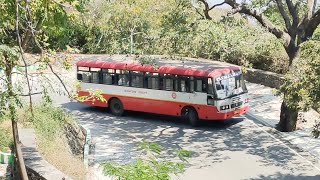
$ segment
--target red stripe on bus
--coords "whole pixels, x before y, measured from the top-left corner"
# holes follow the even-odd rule
[[[222,120],[229,119],[236,116],[246,113],[248,110],[248,106],[246,106],[237,110],[238,112],[233,111],[225,113],[219,113],[216,106],[202,105],[192,104],[177,102],[161,100],[148,99],[142,98],[122,96],[118,96],[103,94],[104,97],[107,101],[111,98],[115,97],[121,100],[123,104],[125,110],[139,111],[144,112],[160,114],[176,116],[181,116],[181,111],[183,107],[190,106],[196,109],[198,114],[199,119],[210,120]],[[94,101],[90,100],[81,103],[93,106],[105,107],[109,106],[107,102],[103,102],[99,100]],[[77,93],[80,96],[89,96],[89,92],[81,91]]]

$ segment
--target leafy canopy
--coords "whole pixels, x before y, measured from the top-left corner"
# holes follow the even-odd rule
[[[286,93],[285,97],[284,97],[287,102],[289,102],[289,106],[296,109],[305,110],[310,109],[308,108],[316,106],[320,107],[320,55],[319,57],[320,51],[320,43],[317,41],[313,41],[311,40],[306,42],[301,45],[301,57],[295,61],[294,60],[293,66],[289,73],[286,76],[286,80],[284,84],[279,91]]]

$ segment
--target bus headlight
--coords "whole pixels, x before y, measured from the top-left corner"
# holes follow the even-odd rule
[[[223,105],[225,106],[220,106],[220,110],[225,110],[230,109],[230,106],[228,105]]]

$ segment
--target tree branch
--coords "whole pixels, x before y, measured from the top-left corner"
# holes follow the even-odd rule
[[[6,79],[2,77],[0,77],[0,80],[6,81]]]
[[[218,6],[221,6],[227,2],[223,2],[221,3],[213,5],[210,9],[209,7],[209,11]]]
[[[233,8],[233,13],[242,13],[253,17],[264,27],[271,33],[275,35],[278,38],[282,39],[286,41],[286,43],[289,43],[290,39],[290,38],[289,34],[281,30],[274,25],[273,25],[271,21],[269,20],[263,15],[259,13],[255,10],[248,9],[246,6],[242,6],[232,0],[226,0],[225,2]]]
[[[34,92],[36,93],[26,94],[17,94],[17,96],[30,96],[44,93],[42,92]]]
[[[204,4],[205,8],[203,11],[206,19],[212,20],[211,16],[209,14],[210,9],[209,6],[208,2],[205,0],[198,0]]]
[[[42,61],[40,60],[38,60],[30,64],[28,64],[27,63],[27,68],[29,66],[35,65],[36,64]],[[22,68],[26,67],[25,65],[18,65],[18,67],[22,67]]]
[[[69,98],[73,98],[72,97],[67,88],[66,87],[66,86],[58,74],[55,72],[54,71],[50,63],[47,63],[51,71],[58,79],[63,86],[68,95]]]
[[[317,2],[317,0],[308,0],[307,3],[308,11],[307,15],[308,19],[309,19],[314,15]]]
[[[314,13],[307,25],[305,31],[305,40],[309,38],[313,35],[314,31],[316,30],[320,23],[320,9],[318,9],[317,12]]]
[[[19,6],[18,8],[19,2],[16,2],[17,5],[16,10],[16,29],[17,39],[19,47],[19,48],[24,65],[25,75],[28,87],[29,95],[31,92],[31,88],[29,80],[28,75],[27,63],[24,56],[24,51],[22,47],[22,41],[20,36],[19,27]],[[33,117],[34,113],[33,115],[33,109],[32,98],[33,97],[29,96],[29,102],[30,110]],[[28,1],[26,0],[26,6],[28,6]]]
[[[49,63],[51,62],[47,62],[47,64],[49,67],[51,71],[58,79],[64,88],[67,93],[69,98],[73,98],[72,97],[67,88],[66,87],[66,86],[60,77],[53,69],[51,64]],[[35,43],[39,49],[40,49],[42,54],[43,54],[44,50],[43,49],[37,40],[35,34],[32,34],[34,39]]]
[[[291,0],[286,0],[286,3],[288,7],[288,9],[292,17],[292,27],[297,28],[297,27],[299,23],[299,18],[298,14],[297,9],[293,4]]]
[[[205,19],[205,16],[199,12],[200,11],[196,8],[195,7],[196,12],[204,19]]]
[[[261,25],[278,38],[283,40],[284,41],[283,45],[289,57],[289,64],[291,64],[294,57],[295,57],[295,53],[291,52],[296,52],[297,48],[296,44],[295,46],[295,41],[293,37],[295,37],[296,36],[291,37],[290,34],[287,33],[283,31],[278,28],[268,19],[262,14],[257,12],[256,10],[252,10],[243,5],[241,5],[237,3],[233,0],[226,0],[225,2],[233,8],[233,13],[237,13],[237,12],[245,14],[254,17]]]
[[[284,20],[286,27],[287,31],[290,29],[291,25],[290,20],[287,13],[286,14],[285,9],[283,5],[282,0],[276,0],[277,5],[280,12]]]

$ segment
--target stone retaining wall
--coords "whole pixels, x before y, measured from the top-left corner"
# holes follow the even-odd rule
[[[279,89],[284,82],[285,80],[283,75],[267,71],[257,69],[247,68],[247,71],[244,75],[245,80],[251,83],[260,84],[269,87]],[[314,106],[313,108],[316,112],[320,113],[320,107]]]
[[[268,87],[275,88],[279,89],[280,87],[284,82],[284,76],[280,74],[275,73],[261,70],[256,69],[246,68],[247,72],[244,75],[245,80],[252,83],[261,84]]]
[[[73,155],[81,155],[84,153],[85,137],[85,130],[77,124],[75,123],[67,123],[66,125],[65,123],[64,130],[65,134],[68,140],[69,147]]]

